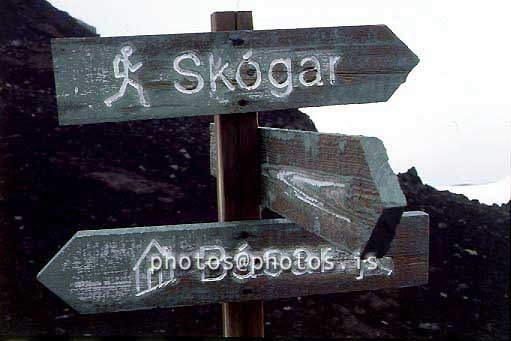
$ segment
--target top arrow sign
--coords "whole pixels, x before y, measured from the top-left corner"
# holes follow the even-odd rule
[[[188,116],[250,112],[302,107],[387,101],[418,62],[418,58],[385,25],[254,31],[243,31],[130,37],[57,39],[52,42],[57,97],[60,123],[64,125]]]

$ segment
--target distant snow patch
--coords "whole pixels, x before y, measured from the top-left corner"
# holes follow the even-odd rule
[[[507,203],[511,197],[511,176],[508,176],[496,182],[487,184],[471,185],[461,185],[439,186],[435,187],[439,190],[447,190],[454,193],[462,194],[471,199],[476,199],[485,204],[489,205]]]

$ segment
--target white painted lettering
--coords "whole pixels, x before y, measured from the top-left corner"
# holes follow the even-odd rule
[[[367,270],[374,270],[376,269],[378,265],[376,259],[378,259],[374,256],[370,256],[365,260],[368,264],[367,268],[369,269]]]
[[[217,88],[216,81],[219,77],[225,85],[230,91],[234,91],[235,88],[222,72],[228,67],[229,63],[222,64],[222,59],[220,56],[216,62],[213,54],[210,54],[209,60],[210,80],[211,91],[215,93]]]
[[[341,60],[341,56],[330,56],[329,59],[329,80],[331,85],[334,85],[336,81],[335,72],[335,67],[337,63]]]
[[[273,269],[277,269],[277,266],[278,262],[276,257],[274,256],[280,254],[280,251],[275,249],[269,249],[264,252],[263,256],[264,260],[267,265],[265,269],[264,268],[264,273],[272,277],[276,277],[280,275],[281,274],[283,270],[281,269],[275,272],[270,271],[270,267],[274,266],[273,267]]]
[[[291,269],[292,267],[292,262],[291,258],[287,255],[282,255],[280,258],[280,266],[282,270],[286,271]]]
[[[178,274],[185,277],[184,272],[191,269],[194,277],[200,273],[200,282],[217,282],[227,278],[234,280],[247,280],[265,276],[275,278],[288,271],[297,276],[322,273],[326,271],[332,271],[339,272],[346,271],[355,275],[357,281],[369,276],[380,275],[390,276],[393,272],[393,263],[390,257],[378,258],[371,254],[362,259],[359,252],[349,253],[327,247],[315,248],[311,250],[305,247],[300,247],[293,249],[268,249],[254,252],[246,242],[239,245],[233,252],[228,254],[223,247],[216,245],[200,246],[195,252],[188,245],[182,254],[173,253],[173,248],[161,245],[153,238],[138,258],[136,263],[132,268],[134,275],[135,296],[142,296],[169,285],[179,285],[180,281],[175,276],[176,265],[181,270]],[[198,259],[195,264],[192,258]],[[381,271],[372,272],[377,269]]]
[[[291,58],[282,58],[278,59],[274,59],[270,64],[268,73],[268,77],[272,85],[279,89],[287,88],[284,92],[280,92],[275,90],[271,90],[271,93],[275,96],[280,98],[289,96],[293,89]],[[275,79],[273,75],[274,67],[279,64],[282,64],[286,66],[286,71],[287,77],[284,82],[280,83]]]
[[[243,89],[252,90],[257,89],[260,85],[262,81],[262,76],[260,67],[259,63],[255,62],[250,59],[252,55],[252,50],[248,50],[243,56],[243,60],[238,66],[236,73],[236,80],[239,86]],[[241,75],[241,69],[245,63],[255,68],[256,79],[254,84],[250,85],[246,84]]]
[[[321,272],[329,271],[334,269],[334,264],[332,255],[329,255],[330,251],[332,251],[332,249],[330,248],[322,248],[321,251],[321,259],[323,260],[322,265]]]
[[[224,259],[226,254],[224,248],[220,246],[201,246],[199,250],[199,255],[201,259],[206,259],[206,252],[208,251],[212,252],[217,251],[221,255],[218,257],[214,255],[209,256],[205,262],[208,268],[212,270],[216,270],[221,267],[222,267],[222,271],[216,276],[211,277],[207,277],[206,270],[205,268],[201,274],[201,281],[205,282],[209,282],[220,281],[227,275],[227,270],[222,266],[220,265],[220,261]]]
[[[313,69],[301,71],[299,75],[299,80],[301,84],[307,87],[318,85],[318,86],[323,85],[322,77],[321,72],[321,68],[319,60],[314,56],[310,56],[312,57],[307,57],[302,59],[300,63],[302,67],[307,63],[311,62],[314,64]],[[315,71],[315,79],[311,81],[307,82],[305,78],[306,73],[311,72],[312,72]]]
[[[240,272],[233,271],[233,277],[240,279],[246,279],[254,277],[254,269],[251,257],[251,255],[248,250],[248,244],[243,242],[238,249],[238,251],[234,257],[234,261],[236,266],[236,269]],[[238,272],[244,273],[246,274],[241,274]]]
[[[150,271],[152,275],[155,271],[156,271],[160,270],[162,266],[163,263],[161,257],[159,256],[151,256],[151,264]]]
[[[314,270],[319,270],[321,267],[321,262],[322,264],[320,257],[316,256],[317,255],[312,255],[312,256],[308,258],[308,265],[309,269]]]
[[[306,249],[302,248],[297,248],[293,253],[293,255],[296,259],[296,269],[294,268],[291,270],[294,275],[302,275],[307,273],[307,265],[306,267],[308,257],[312,256],[311,255],[310,251]],[[305,257],[303,258],[302,257],[302,253],[305,253]]]
[[[192,262],[190,258],[191,257],[185,256],[181,257],[180,257],[179,261],[179,265],[182,270],[189,270],[191,266]]]
[[[193,94],[201,91],[204,86],[204,80],[202,76],[198,73],[194,71],[188,70],[183,69],[180,64],[183,60],[190,59],[193,61],[196,66],[201,66],[201,61],[195,53],[186,53],[179,56],[174,59],[173,66],[174,70],[179,74],[183,76],[192,77],[196,79],[197,85],[192,89],[187,89],[177,81],[173,82],[175,87],[179,92],[186,94]]]

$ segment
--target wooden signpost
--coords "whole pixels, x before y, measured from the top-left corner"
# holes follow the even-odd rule
[[[241,115],[215,115],[218,174],[216,179],[217,193],[218,218],[219,222],[261,218],[259,195],[260,184],[258,180],[260,171],[257,156],[257,138],[258,116],[257,111]],[[224,336],[264,336],[264,310],[262,301],[250,301],[245,303],[233,302],[222,303],[222,316]],[[252,12],[218,12],[211,15],[211,31],[222,31],[253,30]]]
[[[427,282],[429,225],[428,215],[422,212],[402,212],[406,202],[388,162],[382,142],[375,138],[262,128],[258,128],[257,111],[340,104],[381,102],[388,100],[418,62],[418,58],[384,25],[260,31],[252,31],[252,12],[217,12],[211,16],[212,33],[128,37],[56,39],[52,41],[59,122],[64,125],[216,114],[211,135],[211,169],[217,180],[218,223],[79,231],[37,275],[41,282],[80,313],[95,313],[223,302],[224,336],[264,336],[264,314],[262,300],[316,294],[419,285]],[[288,219],[261,220],[260,206],[265,206]]]
[[[383,144],[378,138],[267,128],[258,128],[258,153],[261,169],[262,205],[291,220],[333,244],[351,252],[362,252],[379,220],[392,209],[406,207],[406,200],[395,175],[391,170]],[[211,175],[216,176],[216,138],[212,128],[210,154]],[[401,211],[396,209],[399,219]]]
[[[217,114],[241,113],[303,107],[387,101],[418,62],[418,58],[385,25],[252,31],[248,27],[238,27],[242,32],[229,27],[214,30],[222,32],[130,37],[56,39],[52,46],[59,117],[60,124],[77,124]]]
[[[428,266],[428,215],[422,212],[406,212],[398,226],[389,251],[382,257],[374,259],[375,266],[371,267],[369,260],[357,267],[358,258],[351,253],[336,248],[321,238],[284,219],[130,228],[82,231],[76,233],[38,275],[38,280],[80,313],[96,313],[238,301],[260,300],[328,293],[419,285],[427,282]],[[236,257],[247,257],[247,262],[260,262],[254,271],[230,269],[227,262],[221,262],[215,271],[204,265],[210,259],[221,258],[225,259],[234,262]],[[319,262],[320,257],[331,260],[333,268],[329,270],[327,261],[322,269]],[[309,261],[312,266],[305,270]],[[273,256],[277,260],[271,264]]]

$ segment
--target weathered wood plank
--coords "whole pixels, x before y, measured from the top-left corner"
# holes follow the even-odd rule
[[[148,36],[75,38],[52,40],[52,48],[60,124],[77,124],[186,116],[251,112],[289,108],[387,101],[419,60],[385,25],[343,27],[220,32]]]
[[[181,255],[194,254],[202,246],[220,246],[225,248],[226,255],[233,255],[245,244],[252,255],[260,255],[265,251],[273,249],[289,255],[299,247],[309,250],[313,256],[323,247],[333,247],[323,240],[292,223],[284,219],[270,220],[113,229],[84,231],[78,232],[39,273],[38,278],[41,282],[80,313],[106,312],[213,303],[218,302],[281,298],[326,293],[419,285],[428,282],[428,250],[429,244],[428,215],[422,212],[405,212],[397,229],[389,250],[378,260],[376,269],[369,269],[368,264],[362,265],[364,278],[356,279],[360,274],[352,255],[338,250],[329,251],[334,257],[335,270],[316,270],[298,276],[288,269],[277,275],[278,269],[269,268],[275,276],[267,275],[260,270],[254,271],[254,278],[239,279],[235,276],[248,275],[242,271],[228,270],[224,279],[205,281],[223,273],[206,271],[176,269],[172,275],[165,267],[152,273],[147,282],[148,273],[153,257],[159,257],[164,253],[171,255]],[[347,261],[345,270],[339,268],[342,260]]]
[[[259,128],[259,155],[253,156],[261,160],[262,205],[342,248],[352,252],[363,251],[374,229],[386,210],[406,206],[406,200],[395,175],[389,165],[385,148],[379,139],[371,137],[319,133],[269,128]],[[211,174],[216,176],[215,138],[213,132],[211,138],[210,158]],[[394,212],[399,220],[400,211]]]

